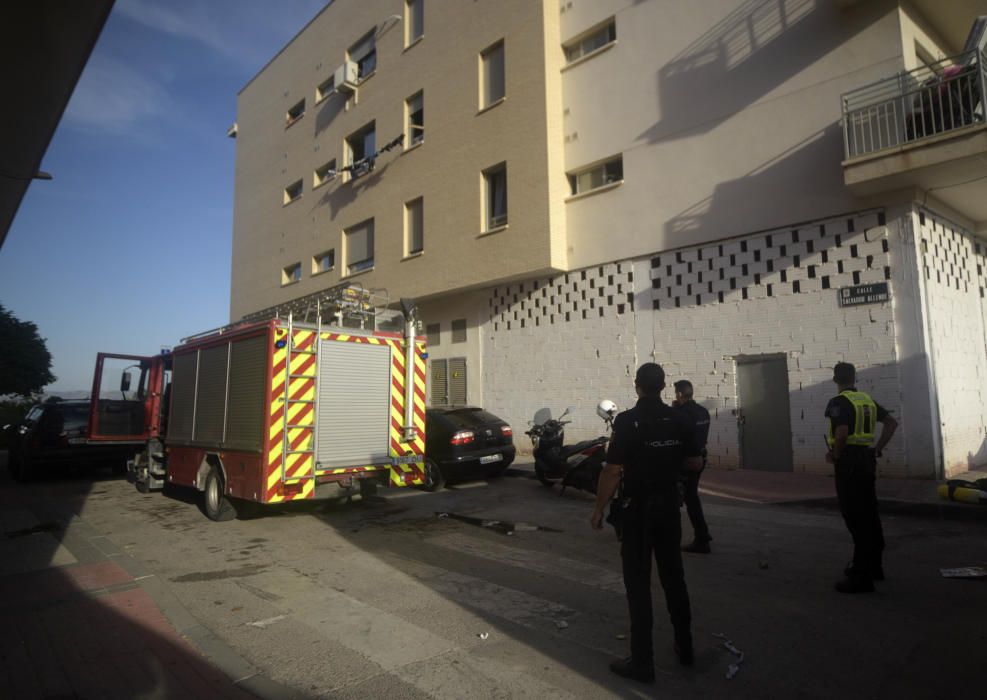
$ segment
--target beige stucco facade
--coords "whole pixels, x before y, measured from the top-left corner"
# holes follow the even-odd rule
[[[231,300],[231,318],[350,279],[400,295],[429,297],[554,270],[570,270],[854,209],[861,203],[844,184],[840,164],[840,94],[915,64],[917,44],[938,57],[956,50],[914,6],[889,2],[832,3],[819,0],[680,2],[613,0],[570,2],[426,0],[424,37],[409,46],[402,22],[405,0],[335,0],[243,89],[238,100],[235,224]],[[372,173],[350,181],[346,174],[314,187],[313,171],[331,160],[344,166],[344,140],[373,121],[378,148],[406,131],[404,101],[421,90],[426,118],[424,143],[382,153]],[[316,89],[344,60],[347,49],[370,30],[376,33],[377,69],[352,92],[316,101]],[[508,175],[509,225],[495,234],[484,234],[482,170],[506,162]],[[572,198],[565,174],[614,156],[623,156],[623,183],[598,193]],[[505,42],[506,97],[493,108],[480,109],[480,52],[497,41]],[[349,277],[345,270],[344,229],[374,219],[374,269]],[[565,65],[564,43],[611,18],[616,24],[617,41],[571,65]],[[426,243],[420,256],[405,256],[403,203],[423,198]],[[334,249],[336,269],[313,274],[312,256]],[[284,187],[302,179],[302,197],[283,205]],[[287,127],[284,114],[304,98],[305,115]],[[282,269],[301,264],[301,280],[283,285]]]
[[[231,318],[349,281],[419,299],[423,324],[441,327],[431,359],[466,359],[468,399],[522,424],[541,403],[583,405],[590,418],[571,427],[582,438],[598,433],[591,406],[606,394],[624,404],[633,365],[654,358],[695,379],[715,417],[721,466],[748,468],[736,423],[745,406],[737,384],[744,363],[757,356],[786,358],[795,470],[826,471],[816,450],[821,427],[815,406],[831,388],[826,374],[834,361],[845,358],[866,371],[867,381],[907,423],[907,437],[883,468],[889,474],[918,476],[955,471],[987,459],[987,418],[976,396],[952,402],[936,386],[974,386],[987,381],[987,359],[972,361],[957,375],[935,332],[960,332],[964,318],[980,318],[963,337],[985,345],[972,353],[987,358],[986,267],[987,181],[969,179],[967,170],[983,155],[983,124],[858,158],[846,158],[842,96],[856,89],[960,52],[974,16],[987,13],[983,0],[712,0],[686,3],[675,0],[423,0],[424,36],[409,44],[406,0],[334,0],[239,93]],[[407,131],[405,100],[423,93],[425,138],[380,154],[372,171],[354,179],[347,172],[314,187],[314,172],[332,159],[344,167],[347,137],[374,123],[378,148]],[[316,101],[316,89],[344,62],[348,48],[373,31],[377,68],[352,91]],[[507,166],[507,225],[486,231],[484,171],[501,163]],[[345,231],[374,219],[373,268],[347,275]],[[503,41],[505,98],[484,107],[482,53]],[[843,310],[834,296],[840,288],[887,282],[892,299],[870,309]],[[424,244],[420,254],[406,255],[404,205],[419,198],[424,206]],[[617,162],[620,178],[574,194],[569,176]],[[611,26],[611,38],[574,59],[569,47]],[[312,257],[334,249],[335,268],[315,274]],[[963,253],[963,292],[943,272]],[[939,417],[971,413],[958,434]],[[303,181],[301,197],[284,205],[285,187]],[[304,98],[305,114],[288,126],[285,115]],[[452,323],[466,324],[466,341],[451,342]],[[286,282],[284,269],[300,263],[298,280]],[[913,163],[920,156],[936,166],[919,173]]]
[[[548,53],[558,62],[558,26],[544,4],[521,0],[492,3],[428,2],[424,37],[407,47],[400,21],[404,0],[364,2],[337,0],[316,17],[241,93],[238,100],[234,238],[231,301],[231,318],[350,279],[369,287],[385,287],[394,295],[425,297],[563,266],[564,219],[558,215],[564,182],[560,153],[548,131],[557,128],[558,65],[547,71]],[[394,149],[378,157],[373,171],[353,180],[344,174],[313,188],[313,171],[332,159],[344,166],[344,139],[373,121],[378,149],[405,131],[405,100],[421,90],[424,98],[425,136],[422,144]],[[353,93],[336,93],[316,104],[316,89],[343,62],[346,49],[371,30],[376,32],[377,68]],[[500,163],[507,163],[509,223],[496,233],[485,233],[481,212],[482,171]],[[500,40],[505,44],[506,95],[500,103],[482,110],[479,103],[480,52]],[[343,230],[371,218],[375,220],[374,269],[350,276],[346,275]],[[416,257],[404,255],[404,203],[421,197],[424,205],[424,251]],[[316,275],[310,273],[311,257],[334,248],[336,269]],[[284,188],[301,178],[303,195],[289,204],[283,204]],[[301,280],[283,286],[281,270],[301,262]],[[305,115],[286,127],[286,111],[305,98]]]

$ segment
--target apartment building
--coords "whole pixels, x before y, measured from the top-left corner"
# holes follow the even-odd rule
[[[861,386],[897,415],[902,430],[880,461],[882,475],[946,476],[987,462],[987,140],[983,27],[974,28],[983,0],[711,0],[701,3],[648,0],[334,0],[238,94],[231,318],[349,281],[419,299],[430,348],[430,401],[481,404],[522,427],[538,408],[576,406],[573,439],[603,430],[592,409],[601,397],[632,404],[634,367],[654,358],[672,379],[689,378],[714,417],[709,447],[713,464],[733,468],[825,472],[822,411],[833,390],[830,368],[841,359],[857,364]]]

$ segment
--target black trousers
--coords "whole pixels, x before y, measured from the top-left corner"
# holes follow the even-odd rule
[[[856,575],[871,577],[882,565],[882,556],[885,545],[875,489],[876,473],[876,459],[871,448],[848,446],[835,465],[836,488],[842,515],[853,540],[854,546],[852,570]]]
[[[698,541],[707,542],[711,539],[698,493],[698,486],[701,474],[706,465],[705,455],[703,461],[703,468],[698,472],[689,472],[685,484],[684,501],[694,534],[694,540]]]
[[[665,594],[666,604],[675,632],[676,639],[691,641],[690,632],[691,612],[680,549],[681,539],[681,526],[677,492],[671,491],[652,497],[645,502],[633,501],[626,515],[621,551],[624,578],[631,623],[631,655],[635,665],[652,666],[654,662],[652,633],[653,619],[651,584],[652,558],[656,561],[661,584]]]

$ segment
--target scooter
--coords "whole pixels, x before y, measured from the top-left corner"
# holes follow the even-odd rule
[[[529,423],[530,429],[524,433],[532,440],[536,477],[543,484],[550,487],[561,481],[561,496],[569,486],[594,494],[605,457],[609,437],[603,436],[570,445],[564,445],[564,426],[572,422],[564,419],[575,409],[569,406],[557,420],[552,418],[548,408],[539,409]],[[618,409],[612,401],[604,400],[597,407],[597,412],[610,430]]]

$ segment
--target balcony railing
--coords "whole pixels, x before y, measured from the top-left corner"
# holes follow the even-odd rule
[[[987,61],[983,52],[971,51],[912,71],[899,73],[895,76],[844,94],[842,100],[846,159],[906,145],[985,121],[984,96],[987,90]]]

